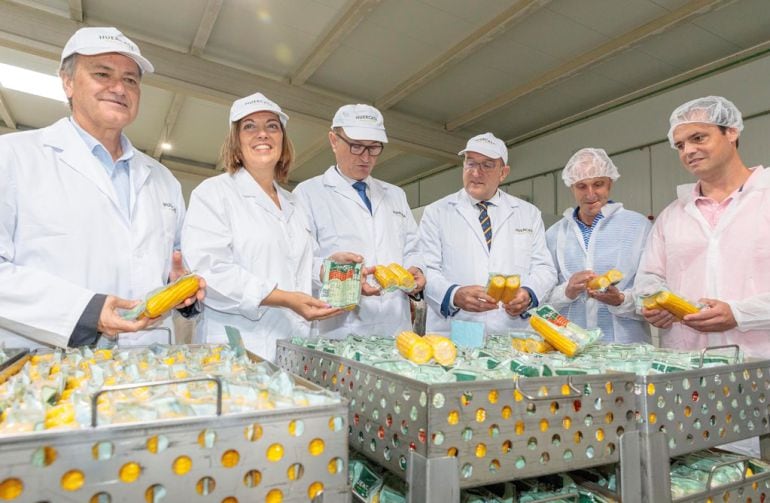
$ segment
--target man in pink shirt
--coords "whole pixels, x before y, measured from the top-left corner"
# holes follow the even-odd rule
[[[677,187],[677,198],[659,216],[650,234],[637,274],[636,293],[643,296],[665,288],[705,306],[700,312],[686,316],[680,321],[664,310],[643,309],[642,314],[653,325],[661,329],[661,344],[666,347],[698,350],[712,345],[738,344],[747,356],[770,359],[770,171],[760,166],[749,168],[743,163],[738,152],[739,138],[743,123],[740,111],[726,98],[710,96],[687,102],[671,114],[668,136],[671,146],[677,150],[683,166],[698,179],[697,183]]]

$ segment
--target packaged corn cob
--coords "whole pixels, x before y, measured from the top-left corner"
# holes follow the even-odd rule
[[[603,274],[592,279],[587,285],[589,289],[604,292],[611,286],[616,285],[622,280],[624,276],[622,272],[616,269],[611,269]]]
[[[570,321],[549,305],[543,305],[529,310],[530,318],[530,325],[549,343],[555,348],[569,357],[573,357],[585,348],[599,340],[603,334],[599,328],[588,330],[581,327]]]
[[[696,313],[700,311],[702,306],[694,304],[683,298],[667,290],[663,290],[651,295],[640,298],[642,306],[648,309],[663,309],[669,312],[681,320],[686,315]]]
[[[383,292],[389,293],[395,291],[411,292],[415,287],[415,280],[413,275],[405,268],[401,265],[396,263],[392,263],[386,266],[384,265],[376,265],[374,275],[375,279],[380,286]]]
[[[507,303],[511,301],[520,287],[520,275],[507,275],[499,273],[490,273],[489,276],[486,288],[488,295],[493,298],[495,302],[500,302]]]
[[[142,302],[130,310],[125,311],[121,315],[124,319],[131,320],[146,318],[155,318],[163,315],[197,292],[199,288],[200,277],[191,273],[181,277],[174,282],[164,287],[159,288],[152,291],[147,294]]]
[[[361,284],[361,270],[362,266],[360,263],[346,264],[337,263],[329,259],[324,260],[322,286],[319,294],[319,298],[331,306],[349,310],[354,309],[358,304],[360,300]]]

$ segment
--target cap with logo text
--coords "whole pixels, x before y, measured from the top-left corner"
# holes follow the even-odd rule
[[[285,129],[289,117],[281,110],[280,106],[266,97],[261,93],[257,92],[249,96],[236,100],[231,106],[229,118],[230,122],[233,123],[255,112],[266,111],[276,113]]]
[[[465,149],[459,152],[458,155],[462,155],[468,152],[475,152],[486,156],[492,159],[502,159],[504,165],[508,164],[508,150],[504,142],[496,137],[492,133],[488,132],[483,134],[475,136],[468,141]]]
[[[343,106],[337,111],[333,119],[332,128],[341,127],[345,133],[350,139],[361,140],[378,141],[384,143],[388,142],[385,130],[384,121],[383,117],[379,110],[371,106],[363,104],[352,104]]]
[[[89,56],[110,53],[118,53],[130,58],[138,65],[142,73],[154,73],[154,68],[150,61],[141,55],[138,46],[114,27],[85,27],[76,31],[66,43],[62,52],[61,61],[74,54],[80,54]]]

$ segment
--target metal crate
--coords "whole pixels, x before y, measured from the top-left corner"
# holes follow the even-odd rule
[[[94,426],[88,429],[49,431],[0,436],[0,499],[17,502],[81,502],[86,503],[212,501],[228,503],[262,501],[311,501],[310,495],[324,489],[313,501],[347,502],[351,499],[347,475],[347,400],[327,405],[251,413],[221,414],[221,383],[215,376],[182,380],[214,380],[218,392],[218,416],[167,420],[116,425]],[[160,382],[112,387],[120,388],[165,384]],[[307,388],[318,390],[317,386],[298,378]],[[92,403],[99,397],[95,393]]]
[[[642,486],[646,501],[670,501],[669,458],[743,439],[759,436],[764,459],[770,458],[770,361],[751,361],[745,363],[701,368],[685,371],[637,377],[636,391],[639,428],[630,434],[626,442],[638,442],[641,455]]]
[[[531,378],[516,380],[474,381],[430,385],[334,355],[279,341],[276,361],[281,367],[350,398],[350,445],[376,463],[387,468],[410,483],[410,501],[459,501],[459,488],[475,486],[619,462],[620,458],[620,438],[625,432],[636,429],[634,383],[635,376],[629,373]],[[624,477],[632,482],[625,487],[638,489],[638,476]]]
[[[699,494],[673,499],[673,503],[693,503],[706,501],[713,502],[735,503],[758,502],[764,502],[770,494],[770,472],[753,475],[749,476],[745,467],[742,474],[742,480],[722,485],[716,485],[712,483],[712,478],[715,472],[719,467],[734,464],[735,460],[713,467],[706,483],[706,490]],[[744,461],[750,459],[746,457]]]

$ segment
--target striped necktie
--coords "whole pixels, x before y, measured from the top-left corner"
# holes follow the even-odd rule
[[[480,209],[479,219],[481,226],[488,248],[491,249],[492,235],[492,230],[491,221],[487,210],[490,203],[487,201],[481,201],[475,205]]]

